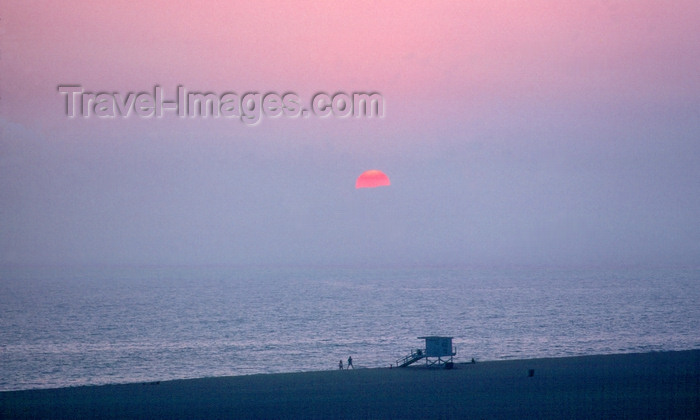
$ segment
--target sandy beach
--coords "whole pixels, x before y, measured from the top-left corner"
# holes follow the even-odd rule
[[[174,419],[217,418],[349,418],[510,418],[665,418],[700,418],[700,349],[691,351],[484,362],[473,364],[456,363],[453,370],[429,369],[423,367],[362,369],[195,379],[144,383],[6,392],[0,393],[0,418],[9,419],[31,418],[166,418]]]

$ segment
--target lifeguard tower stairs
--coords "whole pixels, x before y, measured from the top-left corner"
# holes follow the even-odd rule
[[[420,360],[425,359],[426,366],[430,366],[452,368],[453,358],[456,354],[456,349],[452,344],[452,337],[430,336],[417,338],[425,340],[425,348],[412,350],[410,354],[396,361],[396,367],[406,367],[412,365]]]

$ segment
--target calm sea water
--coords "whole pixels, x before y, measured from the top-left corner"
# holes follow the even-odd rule
[[[458,361],[540,357],[692,349],[700,349],[700,269],[679,270],[409,269],[304,269],[165,268],[93,269],[2,269],[0,273],[0,390],[10,390],[262,373],[336,369],[338,361],[352,355],[356,367],[385,367],[421,344],[418,335],[453,335]]]

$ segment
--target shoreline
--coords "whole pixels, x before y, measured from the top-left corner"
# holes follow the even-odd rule
[[[474,364],[457,362],[451,370],[426,368],[418,366],[406,368],[377,368],[249,375],[29,390],[0,392],[0,418],[351,418],[533,418],[696,418],[700,410],[700,349],[683,351],[619,354],[478,362]]]

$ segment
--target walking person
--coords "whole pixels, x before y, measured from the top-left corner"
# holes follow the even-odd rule
[[[350,355],[347,360],[347,369],[353,368],[354,371],[354,367],[352,363],[352,358]]]
[[[340,370],[343,370],[343,362],[344,361],[340,360],[338,365]]]

